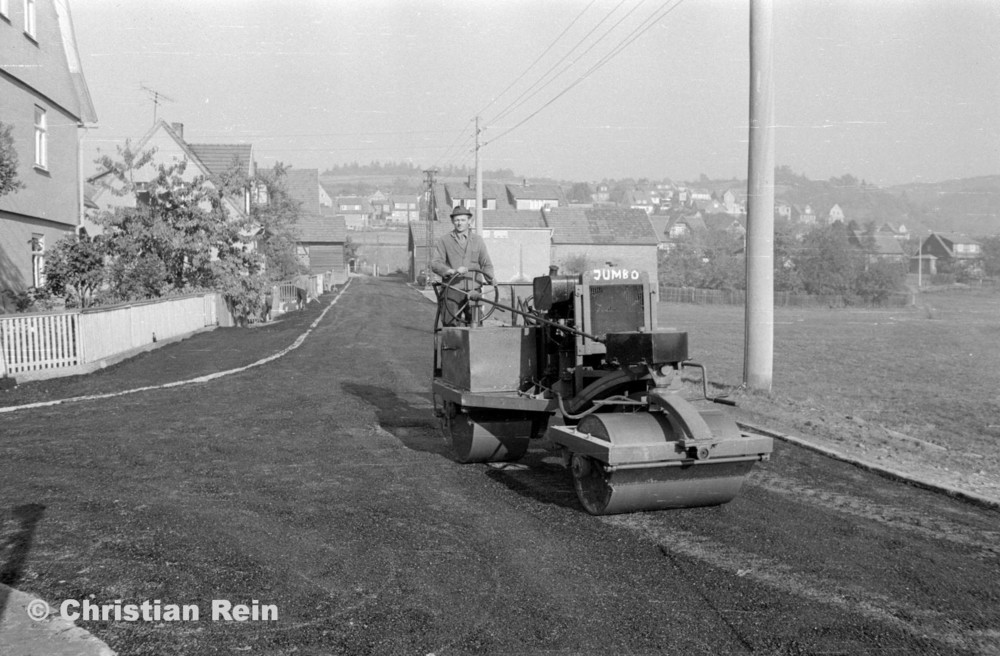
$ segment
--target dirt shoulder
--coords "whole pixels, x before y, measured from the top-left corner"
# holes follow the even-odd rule
[[[846,460],[859,462],[872,468],[896,472],[914,481],[946,489],[950,488],[984,500],[1000,508],[1000,458],[995,454],[981,454],[958,448],[948,448],[887,428],[879,423],[854,416],[839,415],[816,405],[807,405],[793,399],[741,392],[732,395],[738,406],[739,421],[793,436],[804,442],[835,453]]]

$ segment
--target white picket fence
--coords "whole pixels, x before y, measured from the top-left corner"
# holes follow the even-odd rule
[[[53,313],[42,313],[0,316],[0,375],[14,376],[18,381],[42,379],[90,372],[107,364],[108,359],[148,346],[154,342],[191,334],[207,327],[235,325],[233,318],[220,294],[213,292],[188,296]],[[296,308],[297,298],[294,283],[276,284],[272,292],[272,317]],[[316,298],[331,286],[321,274],[309,276],[309,296]]]
[[[219,324],[220,306],[225,313],[225,306],[216,292],[196,295],[98,308],[55,313],[18,315],[0,318],[0,369],[20,380],[40,379],[86,372],[98,368],[104,360],[162,340],[189,334]]]

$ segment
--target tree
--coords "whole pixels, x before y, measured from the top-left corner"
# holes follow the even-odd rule
[[[906,271],[905,265],[881,260],[877,260],[868,265],[864,270],[859,273],[854,283],[854,293],[868,302],[874,304],[881,304],[888,300],[890,294],[903,288],[905,283]]]
[[[66,297],[68,305],[77,305],[84,308],[93,303],[94,296],[105,281],[104,250],[98,241],[83,234],[79,236],[70,235],[60,239],[46,255],[45,269],[46,289],[54,295]]]
[[[856,250],[848,242],[846,230],[841,226],[818,227],[805,236],[800,254],[796,259],[795,265],[807,293],[817,295],[835,295],[850,296],[853,290],[853,284],[860,266],[860,261]]]
[[[729,290],[745,290],[745,257],[742,251],[742,238],[727,232],[715,230],[703,233],[680,242],[668,253],[661,253],[659,260],[659,283],[665,286],[694,287],[704,289]]]
[[[569,191],[567,199],[571,202],[576,203],[590,203],[592,199],[590,188],[587,183],[574,183]]]
[[[262,185],[266,191],[267,203],[251,203],[250,222],[260,228],[255,238],[258,247],[265,259],[268,276],[274,280],[287,280],[302,271],[302,264],[297,255],[298,232],[297,227],[301,213],[300,204],[292,198],[287,189],[286,167],[278,161],[272,169],[259,172],[257,179],[253,183],[259,191]]]
[[[981,241],[983,253],[983,269],[986,276],[993,278],[1000,277],[1000,235],[995,235],[982,238]]]
[[[0,197],[21,189],[25,185],[18,179],[18,158],[11,134],[12,126],[0,122]]]
[[[169,292],[215,289],[223,292],[234,312],[250,312],[263,302],[263,283],[259,280],[263,267],[263,256],[251,247],[251,239],[257,228],[249,217],[226,210],[226,197],[234,192],[238,175],[225,175],[211,181],[206,176],[185,177],[186,161],[158,165],[151,179],[140,182],[139,169],[152,164],[152,151],[136,152],[127,144],[119,152],[119,158],[102,157],[99,161],[110,174],[106,183],[117,196],[133,195],[137,200],[135,207],[126,207],[103,213],[98,219],[105,229],[102,240],[107,250],[109,282],[115,296],[122,300],[161,296]],[[236,315],[239,320],[249,315]]]

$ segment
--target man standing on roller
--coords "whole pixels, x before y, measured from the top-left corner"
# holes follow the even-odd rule
[[[432,270],[441,277],[446,284],[456,275],[465,279],[452,285],[453,289],[446,289],[439,300],[445,305],[441,309],[445,326],[460,325],[460,317],[470,324],[475,319],[471,316],[471,308],[466,295],[461,290],[469,291],[475,288],[476,282],[492,283],[494,272],[493,266],[483,239],[470,231],[471,211],[467,208],[459,206],[453,209],[450,216],[454,227],[452,231],[444,235],[436,241],[434,254],[431,264]],[[468,275],[469,269],[478,269],[484,273],[487,280],[477,281],[473,279],[474,275]]]

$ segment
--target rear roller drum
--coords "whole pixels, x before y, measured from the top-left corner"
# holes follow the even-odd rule
[[[467,413],[457,412],[451,417],[445,416],[445,430],[451,441],[453,453],[458,461],[464,463],[515,461],[521,458],[527,450],[534,428],[533,421],[529,418],[473,410]]]

